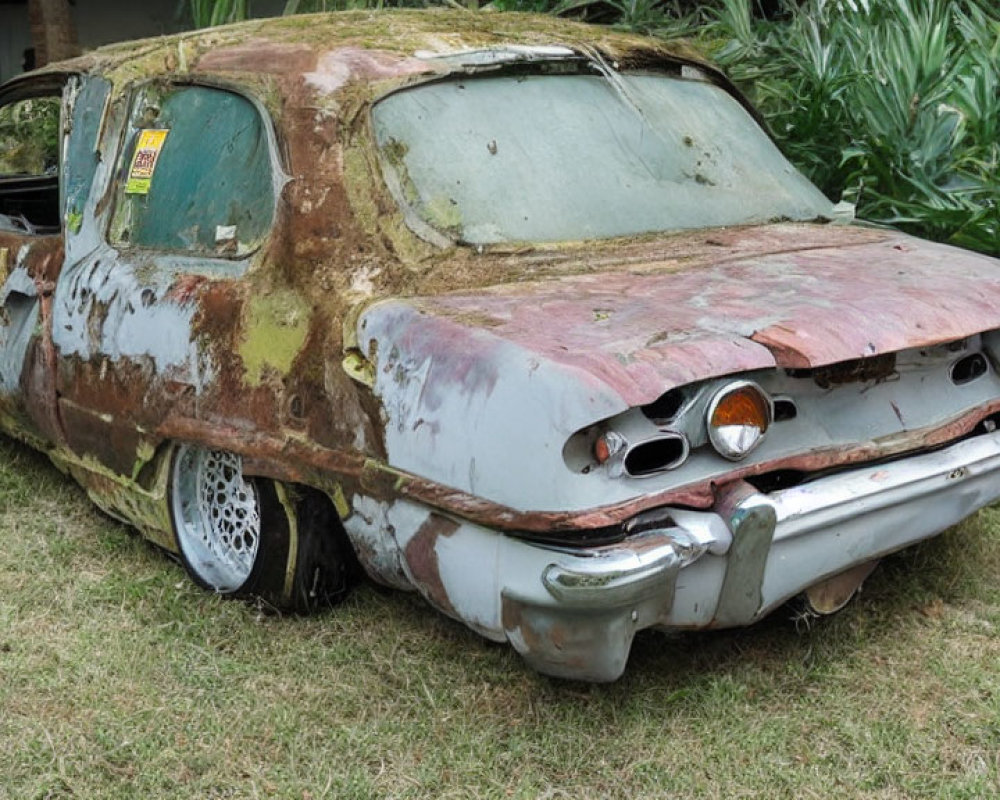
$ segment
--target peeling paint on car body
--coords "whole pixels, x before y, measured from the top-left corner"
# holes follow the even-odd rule
[[[168,499],[172,453],[181,443],[237,453],[246,474],[319,491],[328,498],[363,569],[380,584],[421,593],[431,605],[494,641],[509,641],[535,668],[559,676],[607,682],[622,674],[635,631],[646,628],[692,629],[751,623],[793,595],[948,527],[1000,495],[1000,264],[992,259],[878,228],[805,222],[644,233],[611,239],[467,246],[453,239],[456,209],[432,201],[429,222],[409,210],[400,154],[375,142],[370,111],[380,99],[425,83],[572,62],[615,85],[614,70],[657,71],[718,86],[758,119],[724,76],[685,46],[536,16],[399,11],[328,14],[257,21],[103,49],[13,80],[0,89],[0,102],[36,95],[63,96],[65,178],[70,183],[60,232],[34,233],[0,223],[0,428],[43,450],[105,510],[168,550],[178,551]],[[212,209],[211,228],[179,231],[180,251],[132,242],[121,188],[133,153],[130,132],[161,113],[151,100],[192,86],[232,99],[259,123],[263,156],[254,175],[273,192],[273,214],[263,236],[238,245],[239,232],[271,207],[271,195]],[[774,417],[760,447],[736,462],[715,452],[705,431],[713,400],[735,380],[748,380],[769,396]],[[634,443],[684,442],[647,471],[605,467],[594,446],[605,433]],[[493,159],[506,144],[486,138],[480,154]],[[165,149],[155,174],[172,168]]]

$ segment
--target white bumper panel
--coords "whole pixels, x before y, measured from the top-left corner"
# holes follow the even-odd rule
[[[429,524],[442,516],[404,501],[413,516],[427,519],[415,536],[395,532],[408,576],[434,605],[494,640],[507,639],[539,671],[564,677],[600,681],[615,680],[624,669],[634,632],[647,627],[694,628],[748,624],[818,581],[934,535],[1000,497],[1000,431],[972,438],[937,451],[877,465],[867,465],[764,496],[743,482],[722,492],[714,510],[703,512],[673,509],[662,525],[615,545],[574,549],[536,545],[454,519],[446,526]],[[414,546],[420,532],[437,527],[443,532]]]

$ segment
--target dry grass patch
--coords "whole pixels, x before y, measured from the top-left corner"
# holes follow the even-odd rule
[[[882,564],[859,601],[842,614],[806,628],[780,613],[751,630],[677,636],[640,635],[627,673],[619,683],[603,687],[552,681],[527,670],[509,648],[492,645],[432,611],[416,597],[363,585],[335,611],[310,618],[279,618],[201,593],[164,554],[92,509],[83,494],[36,455],[14,444],[0,444],[0,759],[0,798],[60,798],[585,797],[810,798],[988,797],[1000,794],[1000,636],[1000,509],[989,509],[956,530]]]

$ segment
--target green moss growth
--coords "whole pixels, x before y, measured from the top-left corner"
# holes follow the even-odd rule
[[[368,236],[376,236],[378,229],[379,210],[370,188],[372,183],[371,174],[364,151],[359,147],[349,147],[344,150],[343,159],[344,185],[356,220]]]
[[[455,201],[446,195],[439,194],[430,198],[424,206],[425,215],[431,224],[438,230],[446,231],[455,236],[459,235],[463,228],[461,214]]]
[[[140,40],[101,48],[76,61],[85,70],[105,71],[118,87],[132,81],[197,70],[197,57],[208,51],[246,43],[250,39],[311,45],[318,53],[346,46],[411,56],[418,50],[443,51],[495,46],[504,43],[531,45],[561,44],[599,48],[606,57],[625,60],[668,56],[697,62],[704,58],[694,46],[680,40],[662,41],[544,15],[514,13],[488,14],[436,9],[422,10],[349,11],[300,15],[228,25],[168,37]]]
[[[296,356],[305,343],[308,333],[311,309],[297,293],[289,291],[272,291],[267,293],[253,295],[248,303],[242,337],[238,350],[244,365],[246,380],[249,385],[260,385],[267,370],[272,369],[282,374],[289,372]]]

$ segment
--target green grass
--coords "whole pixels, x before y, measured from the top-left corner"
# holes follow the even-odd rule
[[[266,616],[250,605],[219,600],[194,588],[174,561],[92,508],[81,491],[29,450],[0,441],[0,798],[229,798],[438,797],[982,798],[1000,793],[1000,509],[988,509],[955,531],[884,562],[850,609],[807,629],[780,613],[751,629],[670,638],[659,633],[639,636],[625,678],[610,687],[552,681],[529,671],[509,648],[490,644],[436,613],[414,596],[363,585],[335,611],[308,619]]]

